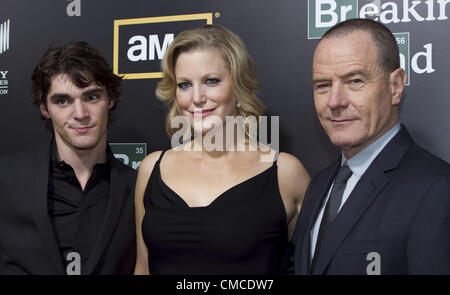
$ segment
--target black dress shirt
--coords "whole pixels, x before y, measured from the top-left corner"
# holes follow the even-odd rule
[[[66,267],[73,259],[67,259],[67,255],[71,252],[77,252],[80,256],[82,269],[85,265],[94,247],[102,225],[107,207],[110,194],[110,160],[113,156],[111,151],[108,146],[107,153],[107,162],[94,165],[92,173],[83,191],[72,167],[63,161],[57,161],[56,145],[53,144],[49,171],[48,194],[48,213],[53,226],[63,262]]]

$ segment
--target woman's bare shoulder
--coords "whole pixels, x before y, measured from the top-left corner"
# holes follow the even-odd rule
[[[299,195],[298,192],[304,192],[310,180],[310,176],[306,169],[298,158],[288,153],[281,152],[278,157],[277,163],[279,179],[279,184],[281,189],[286,192],[290,195],[292,194],[296,197],[303,197],[303,194]]]
[[[293,175],[302,176],[302,175],[306,176],[306,174],[309,178],[309,175],[306,169],[300,160],[296,157],[288,153],[282,152],[278,154],[277,165],[280,172],[286,176]]]
[[[159,158],[161,154],[164,151],[154,151],[146,156],[142,161],[139,167],[139,170],[150,170],[150,172],[153,168],[153,167]]]

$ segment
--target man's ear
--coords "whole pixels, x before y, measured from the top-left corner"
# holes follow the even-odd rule
[[[116,104],[116,100],[113,100],[109,99],[108,105],[108,109],[110,109],[114,108],[115,104]]]
[[[50,116],[48,112],[47,108],[42,102],[40,105],[40,110],[42,115],[47,118],[50,118]]]
[[[402,96],[406,81],[406,75],[405,71],[401,68],[398,68],[390,74],[389,83],[391,93],[392,97],[392,105],[396,106],[400,104]]]

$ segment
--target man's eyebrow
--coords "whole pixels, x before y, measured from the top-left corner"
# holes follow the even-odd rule
[[[331,80],[328,78],[313,78],[312,83],[314,84],[323,82],[327,82]]]
[[[91,89],[90,89],[83,92],[83,95],[86,96],[93,94],[96,94],[103,91],[103,89],[99,87]]]
[[[341,75],[340,74],[340,78],[346,79],[351,77],[353,76],[360,75],[364,77],[368,75],[367,74],[365,71],[359,70],[352,70],[348,72]]]
[[[53,101],[55,101],[59,99],[66,99],[70,98],[70,96],[66,94],[62,93],[54,93],[56,94],[52,94],[50,98]]]
[[[367,72],[362,70],[359,70],[355,69],[340,75],[339,76],[340,79],[347,79],[353,76],[360,75],[364,77],[368,76],[367,75]],[[312,83],[313,81],[313,84],[330,81],[332,79],[326,78],[313,78]]]
[[[65,93],[55,93],[51,95],[50,99],[53,101],[55,101],[59,99],[67,99],[71,96]],[[96,94],[103,91],[103,89],[99,87],[91,89],[90,89],[83,92],[83,96],[87,96],[89,95]]]

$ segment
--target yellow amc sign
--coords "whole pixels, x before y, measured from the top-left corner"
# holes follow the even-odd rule
[[[202,13],[200,14],[192,14],[154,17],[114,20],[114,35],[113,70],[116,75],[122,75],[124,79],[139,79],[162,78],[162,72],[156,69],[166,49],[173,39],[174,35],[182,31],[187,21],[198,22],[205,24],[212,24],[213,13]],[[119,64],[124,67],[123,69],[119,70]],[[161,27],[165,29],[161,33]]]

